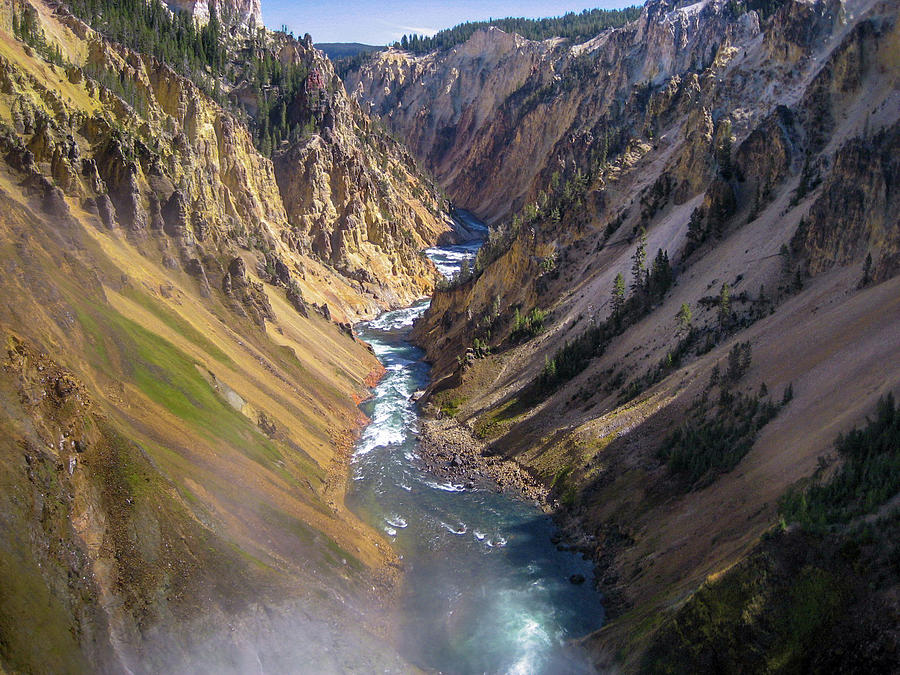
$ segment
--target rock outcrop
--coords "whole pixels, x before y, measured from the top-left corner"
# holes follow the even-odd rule
[[[898,177],[900,173],[900,124],[895,122],[893,126],[876,134],[852,139],[838,149],[834,156],[834,165],[822,185],[821,191],[810,209],[807,217],[794,239],[794,243],[809,260],[809,273],[818,274],[836,265],[845,265],[872,255],[873,266],[869,273],[869,282],[888,279],[900,270],[900,239],[897,232],[899,226]]]
[[[96,208],[106,228],[118,226],[134,239],[151,238],[142,248],[147,256],[161,256],[171,267],[214,255],[222,266],[232,257],[235,245],[247,248],[260,260],[271,252],[286,265],[309,299],[329,303],[341,321],[370,317],[384,308],[402,306],[431,292],[437,272],[418,252],[454,230],[453,222],[445,215],[446,205],[432,184],[419,173],[410,154],[369,121],[347,97],[329,62],[311,46],[285,36],[266,38],[266,44],[283,64],[300,64],[329,86],[312,111],[304,88],[291,105],[292,115],[315,115],[319,126],[274,149],[274,164],[258,152],[246,127],[202,93],[195,84],[153,58],[106,42],[75,17],[60,9],[53,19],[75,64],[67,68],[63,92],[46,88],[40,75],[21,70],[16,62],[1,56],[12,117],[9,122],[12,134],[27,136],[19,167],[47,173],[62,190]],[[10,136],[9,152],[20,153],[18,142]],[[113,76],[118,94],[106,87]],[[302,175],[313,181],[309,185],[297,178]]]
[[[362,115],[357,106],[342,96],[336,95],[329,102],[322,135],[314,135],[277,151],[274,160],[275,173],[297,250],[310,253],[332,266],[364,293],[374,295],[383,306],[400,306],[429,293],[434,287],[434,268],[420,252],[444,235],[453,234],[453,224],[442,212],[444,205],[416,173],[416,163],[406,150]],[[340,90],[340,84],[329,62],[319,61],[318,66],[322,76]]]
[[[257,27],[263,27],[260,0],[219,0],[215,4],[219,17],[231,23],[250,25]],[[190,13],[199,24],[206,24],[210,18],[210,2],[206,0],[166,0],[165,4],[174,11],[182,11]]]

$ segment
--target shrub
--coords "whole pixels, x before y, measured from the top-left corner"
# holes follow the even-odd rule
[[[519,342],[526,341],[536,336],[543,330],[545,321],[549,312],[535,308],[528,314],[522,315],[517,307],[514,314],[513,329],[509,339],[515,342]]]
[[[707,390],[690,408],[683,423],[665,439],[657,455],[664,461],[672,472],[682,478],[690,489],[710,484],[719,474],[732,470],[750,450],[760,430],[780,412],[787,402],[775,403],[768,397],[768,388],[763,384],[757,394],[749,395],[742,392],[733,393],[730,388],[739,381],[749,367],[751,357],[749,341],[735,345],[729,354],[729,365],[724,376],[719,376],[718,363],[714,368]],[[711,390],[717,385],[720,389],[718,400],[710,402]]]
[[[866,426],[837,437],[834,446],[844,462],[841,468],[827,483],[811,485],[808,489],[795,488],[788,491],[779,504],[780,512],[787,521],[798,522],[807,529],[814,531],[826,530],[859,516],[874,512],[900,491],[900,410],[896,407],[893,393],[878,400],[875,419],[868,422]]]
[[[651,270],[644,274],[644,281],[624,302],[620,311],[615,312],[604,322],[591,324],[582,334],[564,344],[549,361],[553,362],[554,368],[550,369],[545,368],[532,385],[533,392],[539,395],[547,394],[564,382],[574,377],[582,371],[592,359],[602,354],[611,340],[648,313],[655,302],[660,301],[675,280],[665,252],[659,251]]]
[[[702,487],[714,481],[718,475],[732,470],[750,450],[760,430],[777,415],[782,406],[765,399],[761,399],[756,395],[734,394],[723,388],[718,402],[711,405],[706,397],[701,398],[689,411],[686,420],[671,434],[666,438],[658,454],[666,463],[671,471],[682,478],[690,489]]]

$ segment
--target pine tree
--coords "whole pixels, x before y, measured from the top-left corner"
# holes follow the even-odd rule
[[[730,291],[728,283],[723,283],[719,294],[718,311],[718,318],[720,327],[725,328],[730,321],[731,310],[730,305]]]
[[[621,313],[624,307],[625,297],[625,285],[624,278],[620,272],[615,278],[611,299],[612,303],[612,312],[614,317],[618,317]]]
[[[279,126],[282,131],[287,130],[288,126],[287,113],[287,107],[286,102],[282,100],[280,108],[279,119]]]
[[[717,152],[717,161],[719,165],[719,171],[721,176],[727,180],[731,178],[732,171],[731,158],[732,141],[731,138],[732,128],[730,120],[724,120],[723,127],[722,140]]]
[[[792,400],[794,395],[792,383],[789,383],[786,387],[783,393],[782,401],[782,405],[786,405],[788,403]]]
[[[460,264],[460,268],[457,277],[458,282],[461,283],[468,281],[471,276],[471,270],[470,263],[468,259],[463,259]]]
[[[692,329],[692,311],[688,303],[682,303],[681,307],[677,315],[678,327],[678,332],[680,335],[687,334]]]
[[[545,361],[544,368],[542,373],[543,377],[548,383],[553,381],[556,377],[557,373],[557,368],[555,359],[551,360],[549,356],[545,356]]]
[[[863,287],[868,286],[872,280],[872,271],[873,263],[872,259],[871,252],[869,252],[864,262],[863,271],[863,276],[859,286]]]
[[[781,277],[782,287],[786,289],[789,287],[793,268],[790,251],[786,244],[782,244],[779,251],[779,254],[781,258]]]
[[[632,274],[633,276],[632,287],[634,291],[639,291],[643,289],[645,280],[644,275],[646,255],[646,231],[641,227],[638,244],[632,259]]]
[[[691,245],[691,251],[706,239],[706,233],[703,226],[703,211],[698,207],[693,210],[690,217],[688,225],[688,239]]]
[[[671,286],[672,282],[672,272],[668,257],[667,251],[659,249],[653,263],[650,275],[650,289],[653,296],[658,299],[662,298]]]

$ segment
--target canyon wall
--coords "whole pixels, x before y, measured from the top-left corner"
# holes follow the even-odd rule
[[[455,418],[486,446],[486,452],[512,459],[553,490],[557,515],[573,535],[572,545],[593,556],[613,620],[586,641],[600,663],[649,672],[696,672],[710,668],[718,652],[730,663],[777,657],[785,667],[838,668],[847,654],[866,652],[874,669],[889,660],[891,636],[865,637],[881,611],[896,612],[894,575],[859,596],[867,573],[832,568],[825,552],[837,544],[778,529],[779,500],[794,486],[835,472],[834,438],[866,420],[880,397],[900,388],[900,374],[889,355],[898,349],[897,254],[900,247],[895,148],[898,128],[897,10],[895,2],[759,2],[754,10],[718,2],[649,2],[638,20],[576,46],[555,39],[536,44],[491,29],[450,50],[417,57],[393,50],[374,56],[347,79],[348,90],[412,147],[455,201],[496,224],[470,275],[439,290],[413,334],[436,366],[425,409]],[[778,597],[799,597],[802,558],[842,605],[840,621],[811,609],[819,639],[834,647],[819,651],[801,640],[777,648],[763,639],[767,619],[787,611]],[[783,595],[770,592],[760,560],[776,561]],[[731,601],[744,618],[729,624],[715,609]],[[748,641],[727,645],[726,631],[745,626]]]
[[[442,200],[405,151],[368,120],[346,97],[327,60],[307,44],[267,35],[262,48],[280,47],[279,58],[308,62],[322,77],[326,92],[317,101],[322,127],[279,145],[271,160],[258,152],[246,122],[162,62],[105,40],[59,3],[3,4],[0,38],[0,244],[3,252],[0,379],[0,514],[0,669],[12,672],[240,672],[259,667],[278,673],[314,659],[325,671],[408,669],[388,644],[381,596],[389,593],[397,564],[386,542],[343,505],[349,456],[364,417],[357,406],[383,371],[369,349],[353,335],[351,322],[418,299],[432,289],[437,273],[419,250],[452,233]],[[14,35],[27,13],[28,42]],[[296,106],[309,105],[302,90]]]
[[[638,88],[661,84],[686,71],[699,69],[711,61],[719,44],[751,39],[760,32],[755,11],[734,22],[708,2],[679,9],[670,3],[651,3],[637,20],[620,29],[610,30],[583,44],[576,45],[557,39],[534,43],[494,27],[478,32],[463,45],[419,57],[393,49],[377,54],[345,78],[348,92],[373,114],[379,116],[434,174],[458,204],[493,222],[519,210],[545,186],[554,172],[563,172],[575,165],[586,168],[590,160],[584,153],[597,150],[598,141],[615,142],[620,131],[617,124],[620,107]]]

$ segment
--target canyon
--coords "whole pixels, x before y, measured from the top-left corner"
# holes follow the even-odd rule
[[[585,39],[529,39],[489,24],[452,45],[426,53],[392,47],[336,68],[309,39],[265,29],[259,1],[167,2],[0,0],[0,672],[464,672],[540,662],[576,672],[886,672],[897,652],[897,480],[892,394],[900,393],[900,28],[895,0],[650,0],[633,18]],[[510,623],[548,662],[476,650],[480,619]],[[476,579],[518,599],[516,584],[528,584],[547,624],[504,606],[468,608]],[[466,449],[425,459],[417,455],[418,434],[440,447]],[[851,508],[829,486],[856,471]],[[840,520],[811,511],[825,493],[843,509]],[[880,429],[886,450],[846,451]],[[527,501],[538,500],[559,528],[549,543],[550,523]],[[458,617],[427,592],[460,603]],[[443,570],[459,559],[479,569]]]
[[[648,2],[637,20],[578,45],[557,39],[530,41],[489,26],[455,47],[422,55],[388,49],[344,76],[347,89],[364,109],[379,117],[430,168],[455,203],[495,225],[471,270],[437,292],[412,335],[434,365],[434,381],[423,398],[427,413],[455,420],[491,456],[513,461],[552,492],[559,520],[575,545],[594,559],[612,620],[584,640],[601,664],[651,672],[701,672],[726,663],[743,663],[754,673],[786,668],[827,672],[844,666],[874,673],[885,667],[897,634],[879,622],[880,613],[896,618],[896,575],[884,571],[875,591],[861,591],[867,577],[824,562],[831,544],[778,525],[785,493],[839,472],[834,439],[866,421],[880,399],[898,388],[898,260],[897,147],[898,131],[897,6],[889,2],[792,2],[731,4]],[[780,591],[797,599],[804,574],[821,575],[820,597],[841,597],[842,618],[825,620],[812,609],[814,627],[790,644],[779,641],[778,617],[786,612],[765,580],[783,578]],[[886,516],[871,551],[888,550],[897,517]],[[681,443],[677,433],[719,435],[703,452]],[[832,647],[813,653],[811,634]]]

